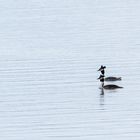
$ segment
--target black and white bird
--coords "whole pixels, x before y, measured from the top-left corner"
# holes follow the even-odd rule
[[[102,88],[105,89],[109,89],[109,90],[121,88],[124,88],[117,85],[112,84],[104,85],[104,76],[102,75],[101,74],[99,78],[98,78],[102,84]]]
[[[123,79],[121,77],[117,77],[111,76],[109,77],[105,77],[104,80],[107,81],[119,81]],[[101,73],[104,77],[105,75],[105,70],[106,66],[101,65],[101,67],[97,70],[102,72]]]

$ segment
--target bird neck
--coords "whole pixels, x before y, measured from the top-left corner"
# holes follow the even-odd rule
[[[102,75],[106,74],[105,73],[105,70],[103,68],[101,71]]]

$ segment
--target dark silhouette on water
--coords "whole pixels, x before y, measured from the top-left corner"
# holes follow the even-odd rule
[[[102,65],[101,66],[98,70],[99,71],[101,71],[101,74],[105,75],[103,74],[105,74],[105,70],[103,70],[107,67]]]
[[[106,85],[104,85],[104,76],[102,75],[101,74],[99,78],[98,78],[102,84],[102,88],[104,89],[108,89],[111,90],[119,88],[124,88],[117,85],[112,84]]]
[[[121,80],[121,77],[115,77],[111,76],[110,77],[106,77],[105,76],[104,81],[117,81]],[[100,79],[100,77],[104,77],[104,75],[99,75],[101,76],[97,79]]]
[[[101,94],[99,94],[103,96],[104,94],[104,90],[105,89],[101,88]]]
[[[107,81],[115,81],[122,80],[122,78],[121,77],[117,77],[111,76],[109,77],[105,77],[104,80]],[[106,66],[101,65],[101,67],[97,70],[102,72],[101,73],[104,77],[105,75],[105,70]]]

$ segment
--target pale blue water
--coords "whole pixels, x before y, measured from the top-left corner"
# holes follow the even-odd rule
[[[0,58],[0,139],[5,140],[72,140],[139,140],[140,134],[140,92],[139,85],[140,81],[139,77],[140,63],[140,58],[139,54],[140,50],[140,9],[140,2],[136,0],[120,0],[116,1],[110,0],[85,0],[32,0],[28,1],[16,0],[6,1],[2,0],[0,4]],[[115,83],[125,88],[113,91],[104,91],[104,95],[101,95],[100,84],[97,80],[99,73],[97,70],[102,64],[107,66],[106,73],[107,76],[121,76],[123,80]]]

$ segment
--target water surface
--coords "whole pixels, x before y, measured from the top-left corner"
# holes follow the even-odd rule
[[[0,14],[1,18],[0,25],[0,106],[0,138],[3,140],[28,140],[32,139],[37,140],[94,140],[92,139],[101,140],[105,139],[116,140],[139,140],[140,134],[140,108],[139,81],[140,58],[139,53],[140,49],[139,45],[140,29],[139,25],[140,21],[140,2],[136,1],[120,0],[116,1],[110,0],[105,1],[94,0],[96,1],[88,0],[72,0],[68,1],[62,0],[46,0],[14,1],[16,0],[6,1],[2,0],[0,4]],[[115,83],[125,88],[112,91],[105,90],[104,95],[100,88],[100,83],[96,80],[100,73],[96,71],[102,64],[107,66],[106,73],[107,76],[121,76],[123,80]]]

